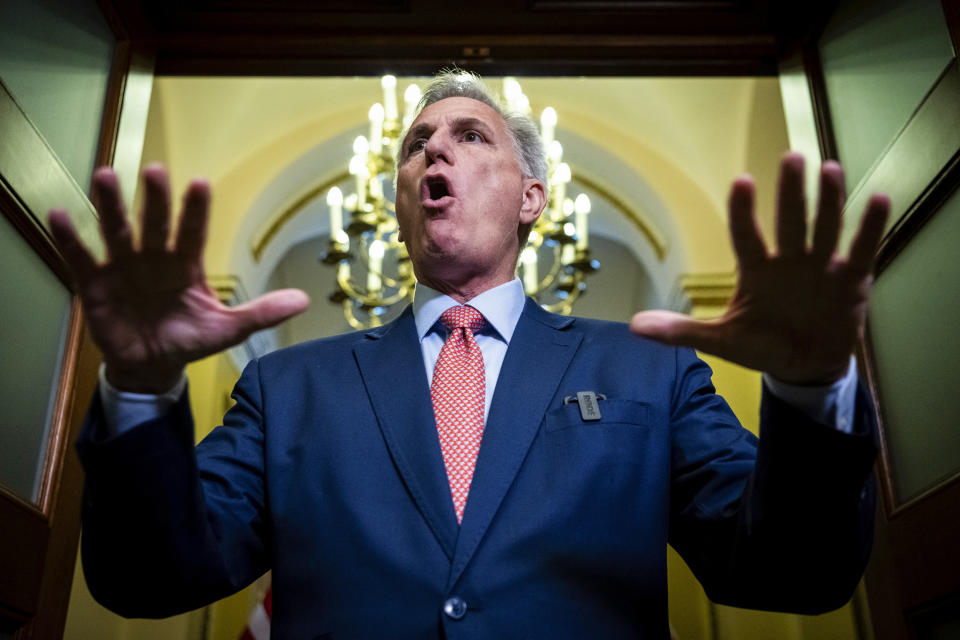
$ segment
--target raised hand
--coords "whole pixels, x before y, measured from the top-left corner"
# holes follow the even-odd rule
[[[794,384],[826,384],[842,378],[865,321],[874,255],[881,239],[889,211],[889,199],[883,194],[872,195],[846,259],[836,255],[845,190],[842,169],[836,162],[825,162],[821,171],[820,192],[812,245],[807,247],[803,157],[791,152],[782,160],[776,221],[777,252],[769,255],[754,217],[754,184],[748,176],[734,181],[729,202],[730,231],[740,276],[735,296],[725,314],[717,320],[697,321],[685,315],[663,311],[640,312],[630,322],[632,332],[669,344],[690,346]]]
[[[223,305],[205,281],[202,254],[205,242],[210,196],[209,186],[203,181],[193,181],[187,190],[176,234],[171,243],[170,193],[167,172],[160,165],[151,165],[144,171],[145,203],[142,211],[140,241],[136,244],[124,210],[116,175],[109,167],[96,170],[93,180],[92,200],[100,216],[100,227],[107,252],[107,260],[99,265],[80,241],[66,213],[55,209],[49,213],[50,226],[55,242],[71,268],[93,338],[103,352],[108,380],[120,390],[153,393],[165,391],[177,383],[186,364],[238,343],[257,330],[272,326],[305,309],[310,302],[304,292],[295,289],[276,291],[234,308]]]

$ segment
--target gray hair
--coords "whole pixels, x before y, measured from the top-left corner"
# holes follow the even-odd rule
[[[442,70],[428,85],[416,109],[417,115],[426,107],[447,98],[462,97],[473,99],[488,105],[503,118],[524,177],[538,179],[547,190],[547,162],[541,138],[535,122],[526,114],[506,111],[499,100],[487,87],[478,75],[455,68]],[[396,166],[398,167],[402,149],[398,149]],[[399,139],[404,140],[406,130]]]

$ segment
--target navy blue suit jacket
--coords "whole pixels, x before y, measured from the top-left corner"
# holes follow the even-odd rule
[[[102,438],[102,413],[96,401],[78,446],[87,471],[83,545],[83,563],[90,589],[100,602],[127,616],[162,616],[197,607],[241,588],[272,567],[275,638],[666,638],[666,547],[669,542],[682,554],[714,600],[729,604],[812,613],[842,605],[853,592],[868,554],[873,512],[869,478],[874,455],[868,403],[860,397],[857,434],[849,435],[809,422],[771,397],[764,398],[761,443],[742,427],[711,385],[709,369],[690,350],[667,347],[633,336],[624,325],[547,314],[528,299],[506,355],[491,406],[462,527],[457,525],[441,456],[423,363],[411,311],[383,328],[311,342],[268,355],[248,365],[234,391],[236,404],[194,452],[188,405],[182,400],[170,415],[114,438]],[[577,405],[562,400],[585,389],[602,394],[600,422],[583,422]],[[447,602],[465,603],[466,611],[443,612]]]

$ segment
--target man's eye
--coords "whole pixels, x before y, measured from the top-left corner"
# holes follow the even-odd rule
[[[407,154],[417,152],[425,148],[426,142],[426,138],[418,138],[410,143],[407,149]]]
[[[467,142],[482,142],[483,138],[478,132],[470,130],[472,131],[466,131],[463,136],[463,140]]]

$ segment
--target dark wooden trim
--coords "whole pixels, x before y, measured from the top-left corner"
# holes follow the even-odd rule
[[[777,65],[773,59],[760,62],[754,60],[718,57],[707,61],[658,61],[641,55],[613,60],[585,60],[574,57],[524,58],[520,55],[510,59],[478,59],[452,55],[400,59],[386,54],[382,57],[366,60],[272,60],[264,58],[232,59],[194,57],[189,59],[157,58],[156,76],[365,76],[376,77],[389,73],[399,76],[431,76],[444,68],[455,66],[485,76],[519,76],[561,77],[570,76],[615,77],[633,76],[646,77],[771,77],[777,75]]]
[[[37,613],[42,576],[42,570],[48,546],[50,527],[48,520],[34,505],[30,505],[0,487],[0,519],[4,523],[0,530],[0,565],[3,569],[3,578],[0,582],[0,630],[11,632],[29,621]]]
[[[131,46],[129,41],[117,41],[115,45],[103,111],[98,145],[95,166],[112,166],[119,132],[120,121],[127,78],[130,69],[131,59]]]
[[[881,403],[881,398],[875,361],[873,354],[869,317],[868,317],[864,333],[859,342],[857,349],[858,373],[872,399],[878,428],[877,441],[879,452],[876,468],[877,478],[884,514],[890,514],[896,506],[893,483],[890,472],[889,448],[886,437],[887,430]]]
[[[66,452],[69,427],[68,421],[71,396],[71,387],[74,381],[78,354],[80,334],[82,327],[82,311],[76,299],[71,304],[69,323],[64,343],[63,353],[54,409],[47,440],[43,474],[37,502],[43,513],[49,517],[56,507],[57,493],[61,483],[61,469],[59,464]]]
[[[117,42],[130,40],[132,32],[128,23],[132,20],[132,15],[131,10],[139,3],[120,0],[125,6],[125,10],[121,12],[112,0],[97,0],[97,5],[103,17]]]
[[[951,594],[960,589],[960,547],[956,544],[960,536],[960,483],[955,482],[934,497],[917,503],[914,507],[887,521],[891,544],[896,548],[909,548],[911,552],[896,555],[894,565],[904,610],[910,610],[930,601]],[[917,544],[920,539],[924,544]]]
[[[219,34],[182,34],[165,36],[156,42],[158,75],[379,75],[387,71],[400,75],[431,75],[441,68],[453,64],[489,75],[509,74],[522,75],[776,75],[776,42],[772,36],[754,35],[722,37],[706,35],[686,36],[630,35],[540,35],[480,34],[465,36],[436,35],[428,38],[406,35],[284,37],[281,41],[274,36]]]
[[[101,355],[81,320],[79,299],[74,299],[74,307],[77,311],[74,327],[76,339],[74,365],[69,377],[64,376],[65,397],[61,407],[64,418],[64,424],[58,444],[60,448],[59,467],[56,484],[50,488],[56,497],[51,504],[50,517],[51,530],[48,542],[41,586],[37,603],[37,614],[29,625],[22,629],[16,640],[54,640],[62,638],[65,625],[80,534],[80,507],[82,498],[83,472],[73,444],[82,426],[89,400],[95,391]]]
[[[894,549],[889,538],[888,523],[883,507],[878,501],[872,553],[864,575],[864,583],[868,596],[870,621],[873,633],[877,640],[907,640],[908,633],[900,591],[897,587],[897,577],[894,562]]]
[[[809,40],[801,47],[801,54],[810,90],[812,104],[821,156],[821,160],[838,160],[838,152],[822,63],[817,45],[815,40]]]
[[[528,5],[532,11],[576,11],[594,13],[607,11],[611,12],[634,11],[650,11],[652,3],[648,0],[529,0]],[[691,11],[713,14],[742,11],[749,2],[742,0],[674,0],[669,4],[672,12]]]
[[[944,13],[946,24],[951,36],[955,57],[960,55],[960,3],[956,0],[942,0],[942,6]]]

